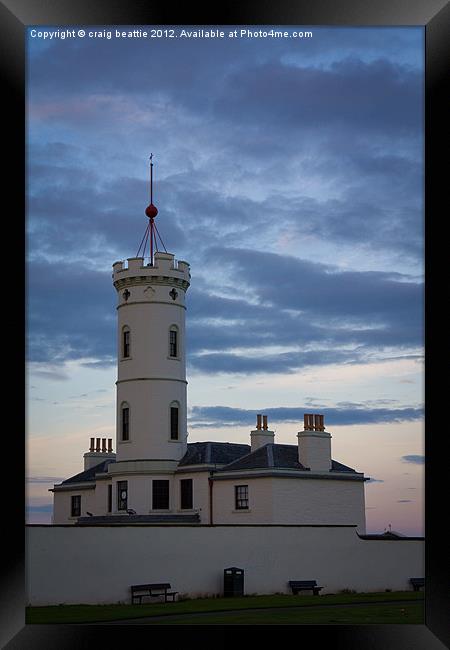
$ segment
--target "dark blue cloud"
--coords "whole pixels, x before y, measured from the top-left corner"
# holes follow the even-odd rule
[[[26,509],[27,513],[52,513],[53,511],[53,504],[44,504],[46,505],[34,506],[27,506]]]
[[[399,274],[376,272],[341,272],[331,266],[279,255],[243,250],[217,248],[205,253],[206,263],[229,268],[229,280],[235,288],[236,296],[232,298],[215,295],[196,287],[193,273],[193,286],[188,293],[187,332],[188,367],[190,371],[242,373],[292,372],[302,367],[335,363],[363,363],[373,361],[374,354],[382,357],[385,347],[391,356],[418,358],[407,346],[420,346],[422,341],[421,312],[422,288],[419,283],[409,282]],[[91,357],[90,367],[102,367],[115,363],[115,292],[112,286],[110,271],[93,270],[85,263],[58,262],[58,271],[54,263],[35,260],[29,264],[28,285],[29,358],[34,361],[57,363],[65,360]],[[239,296],[239,278],[246,277],[246,288],[256,302],[250,302],[246,294]],[[269,346],[284,346],[286,351],[271,352]],[[392,348],[397,348],[397,355],[392,355]]]
[[[269,44],[243,40],[211,43],[179,40],[53,42],[47,47],[29,49],[27,226],[28,230],[28,356],[33,360],[54,364],[48,372],[58,372],[56,365],[64,360],[91,357],[89,368],[115,364],[115,298],[110,276],[112,261],[135,255],[147,222],[143,212],[148,202],[147,161],[150,150],[163,152],[156,170],[156,202],[159,209],[158,226],[168,249],[192,263],[192,287],[188,293],[187,334],[189,372],[215,373],[293,372],[299,368],[330,363],[364,363],[385,357],[417,358],[422,344],[422,284],[404,274],[383,271],[387,259],[413,261],[420,276],[422,249],[421,195],[422,79],[420,30],[395,30],[406,51],[392,45],[393,30],[317,30],[317,39],[299,48],[289,39]],[[329,252],[342,245],[352,254],[354,248],[380,259],[380,268],[371,272],[355,268],[342,272],[327,255],[314,256],[314,245],[324,245]],[[298,242],[298,257],[284,255],[269,246],[283,234]]]
[[[415,464],[424,464],[425,462],[425,456],[421,455],[406,455],[401,457],[404,462]]]
[[[268,416],[269,428],[271,423],[291,422],[303,427],[303,415],[311,410],[309,406],[291,407],[263,407],[259,409],[244,409],[221,406],[214,406],[208,407],[194,406],[190,408],[189,419],[189,425],[191,429],[242,425],[251,426],[255,424],[257,413],[263,413]],[[365,404],[360,404],[350,408],[337,406],[330,408],[320,408],[320,412],[324,415],[326,427],[337,425],[372,424],[388,423],[420,420],[423,416],[423,410],[419,408],[375,409],[369,407]]]
[[[328,69],[287,65],[278,61],[245,67],[232,73],[227,77],[222,91],[215,104],[215,111],[223,118],[233,121],[238,118],[239,122],[251,126],[256,122],[275,130],[293,130],[322,129],[351,128],[354,133],[363,130],[365,134],[374,132],[405,134],[420,127],[423,118],[422,107],[422,89],[419,72],[382,59],[367,63],[352,57],[346,60],[335,62]]]

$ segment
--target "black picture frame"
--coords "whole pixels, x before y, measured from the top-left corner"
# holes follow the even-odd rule
[[[56,1],[36,0],[4,0],[0,7],[0,39],[3,88],[3,135],[5,170],[5,198],[9,207],[4,213],[7,249],[15,257],[25,244],[22,214],[26,215],[25,140],[25,28],[30,25],[138,24],[170,25],[277,25],[284,24],[354,26],[420,25],[425,27],[426,47],[426,111],[425,150],[426,194],[425,203],[426,225],[425,249],[426,273],[426,463],[425,467],[426,515],[426,623],[422,626],[303,626],[300,632],[296,626],[289,630],[289,637],[319,647],[328,643],[348,650],[365,648],[437,650],[450,644],[449,619],[448,542],[443,530],[447,457],[441,448],[443,428],[442,403],[437,392],[438,382],[431,388],[431,382],[445,366],[437,334],[439,319],[430,327],[432,315],[441,305],[440,293],[435,282],[444,269],[438,265],[447,259],[445,248],[438,254],[439,243],[446,245],[436,234],[445,215],[444,155],[446,118],[448,99],[445,93],[445,77],[448,72],[450,8],[446,0],[318,0],[288,0],[229,3],[208,6],[183,3],[143,2],[139,0]],[[18,433],[23,430],[22,409],[19,403],[13,424],[14,435],[4,435],[6,454],[4,464],[11,473],[9,480],[9,504],[4,516],[7,549],[2,569],[0,644],[8,648],[79,648],[127,643],[136,630],[146,630],[145,626],[69,625],[39,626],[25,625],[26,577],[25,573],[24,494],[22,477],[24,472],[25,438]],[[195,643],[215,643],[218,635],[207,628],[195,628]],[[220,640],[237,645],[242,636],[232,627],[220,629]],[[21,313],[25,317],[23,295],[16,289],[14,306],[17,323]],[[19,402],[21,370],[19,365],[18,381],[11,380],[7,387]],[[176,629],[164,627],[166,642],[173,638]],[[287,641],[287,630],[276,628],[275,633]],[[16,282],[23,268],[14,261]],[[267,635],[266,627],[251,632]],[[187,628],[177,628],[185,636]],[[18,341],[17,349],[23,349]]]

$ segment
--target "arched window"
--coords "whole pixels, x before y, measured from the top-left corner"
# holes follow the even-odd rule
[[[128,326],[124,326],[122,329],[121,352],[123,358],[129,358],[130,356],[130,329]]]
[[[179,403],[175,401],[170,404],[170,440],[179,440]]]
[[[120,415],[120,421],[121,441],[128,441],[130,436],[130,409],[128,403],[124,402],[121,406]]]
[[[172,325],[169,330],[169,356],[172,358],[179,358],[179,347],[178,332],[178,328],[176,325]]]

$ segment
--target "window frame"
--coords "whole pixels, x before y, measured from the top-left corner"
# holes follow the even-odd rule
[[[117,481],[117,511],[126,511],[128,508],[128,481]],[[126,492],[126,496],[124,500],[121,495],[122,490]]]
[[[192,477],[187,479],[180,479],[180,510],[193,510],[193,481]],[[187,495],[183,488],[183,487],[190,486],[187,491]],[[186,497],[188,498],[188,503],[191,505],[184,505]]]
[[[152,479],[152,510],[161,510],[168,511],[170,508],[170,481],[167,479]],[[167,501],[164,501],[164,504],[167,503],[167,507],[161,507],[161,503],[156,500],[161,499],[161,491],[162,484],[165,484],[164,487],[167,491],[167,495],[163,494],[164,498],[167,496]]]
[[[81,495],[71,495],[71,517],[80,517],[81,515]],[[75,503],[77,503],[77,506],[75,506]]]
[[[120,427],[121,441],[126,442],[130,440],[130,405],[126,402],[122,402],[120,410]],[[125,411],[128,414],[125,421]]]
[[[170,404],[169,411],[169,436],[171,441],[180,441],[180,431],[179,427],[180,419],[180,407],[179,402],[175,401]],[[174,414],[176,411],[176,423],[174,423]],[[174,431],[177,434],[174,437]]]
[[[180,359],[180,344],[179,329],[177,325],[171,325],[169,329],[169,358],[174,359]],[[172,335],[174,335],[175,341],[172,341]],[[172,352],[176,352],[173,354]]]
[[[122,329],[121,352],[122,359],[127,359],[131,358],[131,331],[129,326],[124,326]]]
[[[235,507],[236,510],[249,510],[249,493],[248,484],[243,485],[234,485]],[[244,494],[244,496],[241,495]]]

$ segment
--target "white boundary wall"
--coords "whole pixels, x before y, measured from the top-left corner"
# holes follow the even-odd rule
[[[130,602],[130,585],[151,582],[170,582],[174,591],[194,597],[223,593],[223,569],[234,566],[244,569],[245,594],[289,593],[288,581],[314,579],[324,588],[321,593],[331,593],[346,589],[359,591],[410,590],[409,577],[424,577],[424,540],[360,540],[354,527],[342,526],[150,526],[93,527],[71,526],[27,526],[26,561],[28,604],[36,606],[58,604]]]

